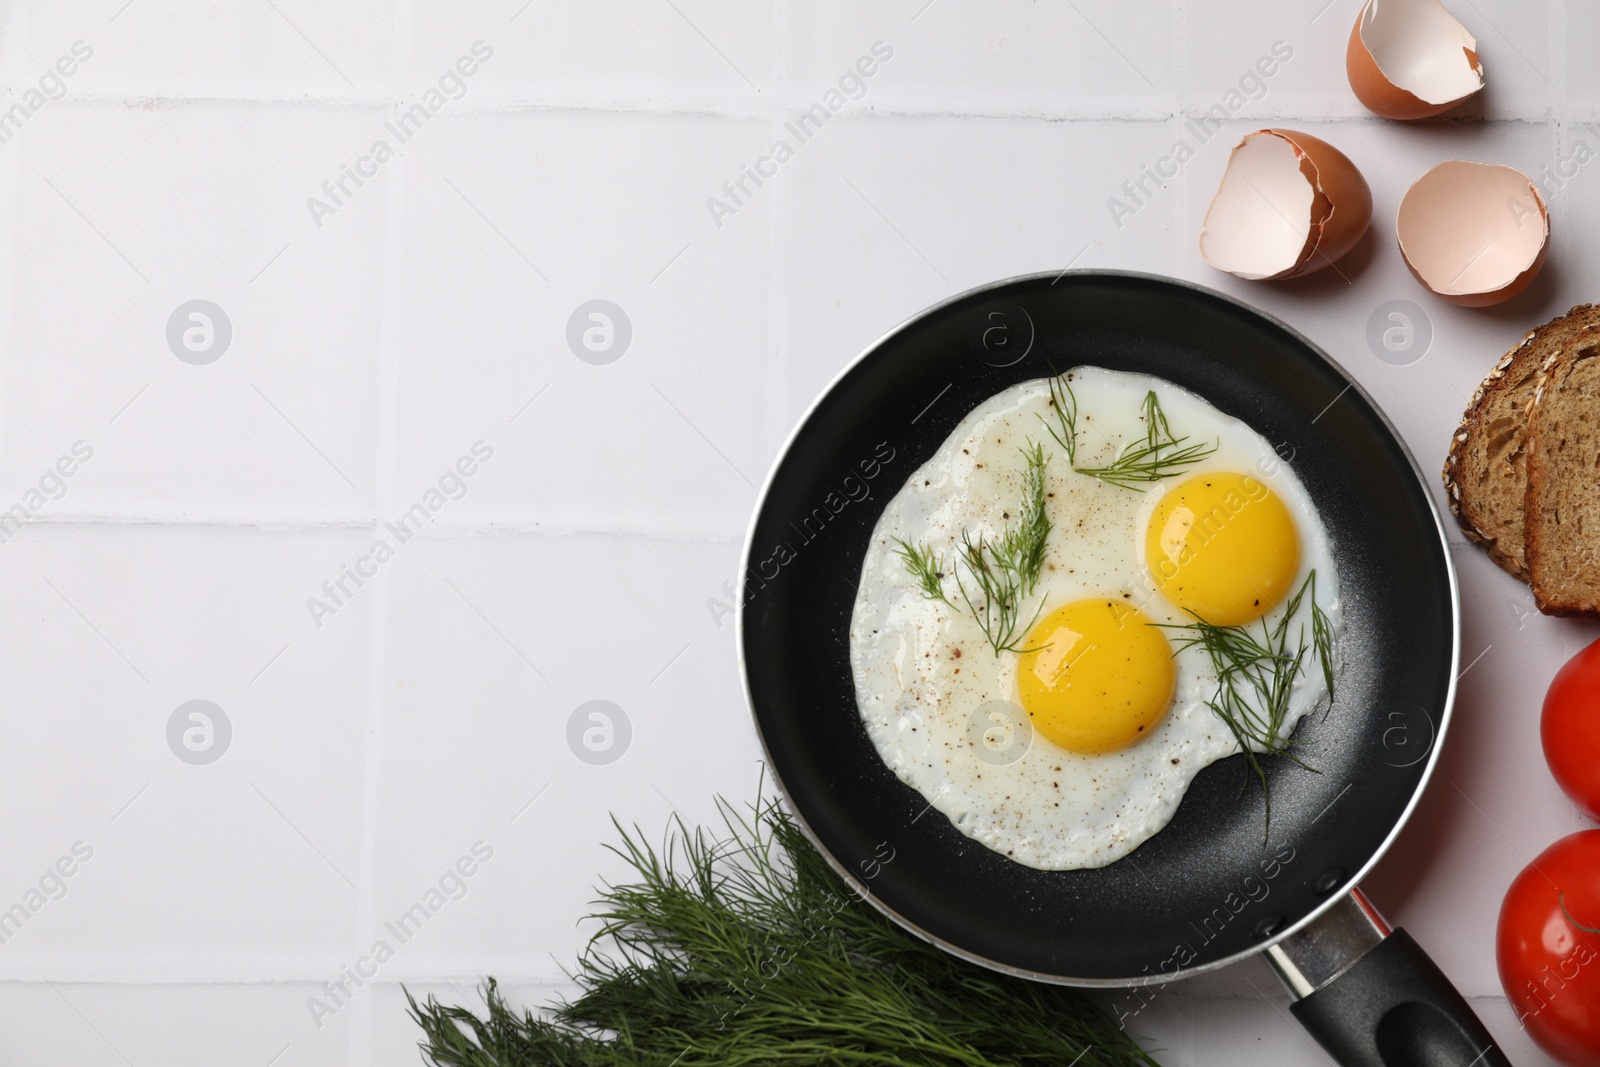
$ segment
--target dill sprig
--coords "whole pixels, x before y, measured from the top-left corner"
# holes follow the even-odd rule
[[[1026,625],[1021,625],[1022,601],[1031,588],[1005,555],[1004,537],[998,542],[980,538],[975,543],[964,531],[960,553],[979,593],[976,602],[958,571],[956,578],[961,597],[997,656],[1002,651],[1028,651],[1018,647],[1042,609],[1042,600]]]
[[[1126,448],[1108,465],[1097,467],[1080,467],[1076,466],[1077,402],[1070,385],[1062,374],[1049,379],[1051,404],[1055,417],[1055,425],[1039,416],[1055,440],[1067,452],[1069,463],[1077,472],[1126,488],[1142,491],[1141,486],[1175,475],[1215,453],[1218,444],[1187,444],[1190,438],[1174,436],[1154,390],[1147,392],[1143,405],[1143,417],[1146,423],[1146,436],[1143,443]]]
[[[1037,416],[1055,440],[1067,454],[1069,466],[1076,466],[1077,405],[1075,395],[1065,377],[1060,374],[1050,378],[1048,383],[1056,424],[1052,425],[1041,416]]]
[[[1052,527],[1046,509],[1046,475],[1047,459],[1042,446],[1029,440],[1022,450],[1025,461],[1023,484],[1023,503],[1018,522],[1008,527],[1000,539],[1000,549],[997,556],[1007,568],[1015,570],[1023,583],[1023,595],[1031,594],[1040,578],[1045,560],[1048,538]]]
[[[943,577],[953,575],[962,602],[977,622],[997,657],[1001,651],[1021,651],[1019,644],[1042,608],[1042,600],[1025,626],[1022,622],[1023,601],[1034,592],[1044,565],[1051,524],[1046,509],[1046,467],[1048,461],[1042,446],[1030,440],[1021,450],[1024,456],[1023,501],[1016,520],[1008,523],[998,538],[963,531],[956,555],[969,575],[964,579],[959,568],[946,566],[941,556],[927,546],[915,546],[897,538],[898,553],[926,598],[956,606],[943,591]]]
[[[943,591],[942,578],[950,572],[941,556],[929,547],[914,545],[896,537],[897,553],[917,582],[924,596],[928,599],[949,602]]]
[[[1313,640],[1326,687],[1330,695],[1329,707],[1324,709],[1324,718],[1331,707],[1331,696],[1333,692],[1332,629],[1331,622],[1316,598],[1316,573],[1314,569],[1309,573],[1313,636]]]
[[[1282,734],[1293,686],[1308,655],[1316,655],[1328,689],[1330,708],[1333,694],[1332,625],[1315,600],[1315,570],[1311,571],[1298,590],[1287,600],[1278,622],[1270,626],[1262,618],[1258,634],[1245,626],[1216,626],[1195,615],[1195,623],[1160,625],[1180,633],[1179,648],[1200,647],[1206,652],[1217,678],[1217,691],[1206,703],[1227,726],[1244,753],[1247,769],[1262,785],[1266,811],[1266,832],[1270,832],[1270,792],[1261,756],[1279,755],[1314,771],[1293,753],[1293,742]],[[1292,646],[1289,631],[1293,619],[1307,595],[1311,596],[1311,637],[1308,645],[1305,625],[1299,626]]]
[[[668,1067],[897,1064],[942,1067],[1010,1067],[1072,1063],[1082,1067],[1157,1067],[1156,1062],[1102,1011],[1077,991],[1000,974],[969,964],[902,930],[843,883],[774,799],[764,798],[745,811],[719,799],[720,827],[691,829],[675,817],[660,851],[617,823],[621,844],[611,849],[631,868],[626,882],[603,886],[592,917],[601,929],[575,963],[576,997],[541,1010],[512,1008],[491,977],[483,983],[483,1010],[408,997],[410,1015],[422,1028],[421,1052],[435,1067]],[[895,862],[887,843],[875,856],[852,859],[867,882]]]
[[[1217,451],[1217,444],[1186,444],[1188,437],[1177,437],[1173,435],[1155,392],[1149,390],[1143,403],[1143,416],[1146,423],[1146,437],[1144,443],[1123,449],[1110,465],[1099,467],[1077,467],[1079,472],[1121,487],[1142,491],[1141,486],[1181,473],[1185,468],[1201,461]]]

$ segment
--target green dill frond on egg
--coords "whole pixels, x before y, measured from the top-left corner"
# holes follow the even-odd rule
[[[1156,624],[1182,635],[1175,639],[1180,650],[1198,646],[1206,653],[1217,678],[1217,691],[1206,703],[1231,731],[1243,752],[1249,773],[1261,782],[1266,805],[1266,829],[1270,832],[1270,792],[1261,756],[1280,755],[1314,771],[1292,752],[1293,742],[1284,735],[1283,727],[1288,713],[1293,685],[1309,655],[1316,655],[1326,684],[1330,707],[1333,696],[1332,628],[1329,619],[1315,600],[1315,569],[1286,602],[1276,624],[1269,625],[1263,617],[1257,633],[1247,626],[1215,626],[1196,616],[1194,622],[1185,624]],[[1311,631],[1309,645],[1305,625],[1300,625],[1291,644],[1290,625],[1308,594],[1311,599]]]
[[[929,547],[915,545],[896,537],[897,552],[916,581],[925,598],[950,603],[943,591],[942,579],[950,571],[941,556]]]
[[[1023,636],[1038,616],[1042,602],[1025,625],[1022,621],[1023,600],[1032,593],[1042,572],[1051,525],[1046,509],[1045,473],[1047,462],[1042,446],[1030,440],[1022,450],[1025,463],[1022,510],[1016,521],[1008,525],[998,538],[973,538],[964,530],[960,554],[979,594],[975,599],[958,571],[955,578],[962,598],[997,657],[1001,651],[1020,652]]]
[[[1331,700],[1334,689],[1333,672],[1333,637],[1331,621],[1318,602],[1316,596],[1316,573],[1314,568],[1309,575],[1312,618],[1313,640],[1326,687]]]
[[[1036,586],[1044,565],[1051,523],[1046,510],[1046,477],[1047,459],[1042,446],[1029,440],[1022,450],[1026,465],[1023,481],[1024,502],[1019,523],[1007,529],[1002,538],[1002,554],[1022,579],[1024,595],[1031,594]]]
[[[1160,481],[1183,472],[1187,468],[1209,457],[1217,451],[1218,444],[1188,444],[1189,437],[1175,437],[1171,429],[1154,390],[1148,392],[1143,403],[1143,416],[1146,426],[1146,436],[1143,443],[1126,448],[1108,465],[1097,467],[1074,467],[1078,472],[1121,487],[1142,491],[1143,485]]]
[[[1076,465],[1077,416],[1078,412],[1076,397],[1064,375],[1056,375],[1049,379],[1051,406],[1057,424],[1052,425],[1041,416],[1037,417],[1066,453],[1069,465]]]
[[[1025,626],[1022,621],[1023,601],[1034,592],[1044,567],[1052,525],[1046,507],[1046,469],[1049,461],[1042,445],[1029,440],[1021,450],[1025,463],[1022,481],[1023,502],[1016,517],[998,537],[974,536],[963,530],[958,556],[969,575],[964,580],[958,568],[946,566],[942,557],[927,545],[914,545],[896,537],[897,551],[925,597],[955,606],[943,591],[943,576],[953,574],[962,600],[998,657],[1001,651],[1018,651],[1022,636],[1040,613],[1037,607]]]

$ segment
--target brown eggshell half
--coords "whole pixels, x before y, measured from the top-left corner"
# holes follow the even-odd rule
[[[1337,148],[1315,136],[1285,129],[1267,131],[1292,142],[1302,153],[1302,171],[1317,190],[1316,201],[1319,211],[1314,215],[1313,238],[1300,266],[1289,277],[1310,273],[1330,265],[1350,251],[1369,228],[1372,216],[1372,199],[1370,187],[1355,164]]]
[[[1453,91],[1431,94],[1435,99],[1424,99],[1412,91],[1397,84],[1383,71],[1365,35],[1371,9],[1376,0],[1367,0],[1353,25],[1347,48],[1347,74],[1352,90],[1364,106],[1383,117],[1400,120],[1417,120],[1441,114],[1459,105],[1483,88],[1483,71],[1473,38],[1446,12],[1437,0],[1382,0],[1387,5],[1426,5],[1435,9],[1458,28],[1460,40],[1442,41],[1440,47],[1460,46],[1464,54],[1465,69],[1476,73],[1477,85],[1459,92]]]
[[[1371,190],[1357,168],[1343,153],[1318,137],[1286,129],[1265,129],[1248,134],[1233,150],[1219,188],[1207,213],[1200,238],[1200,251],[1210,265],[1249,280],[1283,280],[1319,271],[1351,250],[1370,225],[1372,210]],[[1271,137],[1275,141],[1257,145],[1256,138]],[[1306,214],[1299,215],[1289,201],[1297,203]],[[1293,168],[1294,179],[1282,169]]]
[[[1415,182],[1403,197],[1396,220],[1397,239],[1406,265],[1420,284],[1445,300],[1464,307],[1485,307],[1506,301],[1526,289],[1541,270],[1548,256],[1550,230],[1547,206],[1530,178],[1511,167],[1452,159],[1434,167]]]

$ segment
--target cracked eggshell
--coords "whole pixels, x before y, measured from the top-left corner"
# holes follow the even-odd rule
[[[1526,175],[1509,166],[1454,160],[1438,164],[1416,181],[1402,199],[1396,221],[1397,240],[1408,268],[1421,284],[1450,303],[1472,307],[1495,305],[1516,296],[1537,276],[1547,258],[1550,232],[1548,210],[1536,187]]]
[[[1370,110],[1390,119],[1412,120],[1430,117],[1450,110],[1483,88],[1484,76],[1473,36],[1446,10],[1440,0],[1367,0],[1352,30],[1347,51],[1347,75],[1355,95]]]
[[[1232,151],[1223,179],[1206,215],[1199,241],[1201,254],[1212,266],[1248,280],[1280,280],[1313,273],[1347,253],[1368,229],[1372,212],[1371,190],[1358,169],[1342,152],[1315,136],[1285,129],[1264,129],[1247,135]]]

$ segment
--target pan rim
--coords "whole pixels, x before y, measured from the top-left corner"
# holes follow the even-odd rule
[[[1355,377],[1321,347],[1277,317],[1228,294],[1183,279],[1141,271],[1086,268],[1016,275],[970,288],[929,305],[887,330],[847,363],[820,390],[792,426],[764,477],[746,530],[739,566],[740,595],[735,599],[735,630],[741,686],[762,753],[764,768],[804,836],[851,889],[903,929],[953,955],[993,971],[1048,984],[1085,988],[1120,989],[1156,985],[1215,971],[1262,953],[1310,925],[1355,889],[1390,849],[1412,815],[1433,776],[1453,714],[1459,681],[1461,630],[1461,595],[1450,544],[1440,510],[1413,452],[1390,418]],[[745,575],[750,574],[756,531],[774,481],[801,432],[847,376],[891,339],[945,307],[987,292],[1050,278],[1053,284],[1068,276],[1132,279],[1187,289],[1222,301],[1268,321],[1316,354],[1368,403],[1405,458],[1427,502],[1438,535],[1450,593],[1451,628],[1449,678],[1434,741],[1413,793],[1391,829],[1364,864],[1307,914],[1248,949],[1162,977],[1090,978],[1058,975],[1012,966],[965,949],[928,931],[890,907],[823,845],[775,768],[765,735],[760,728],[745,655],[746,598],[742,593]]]

